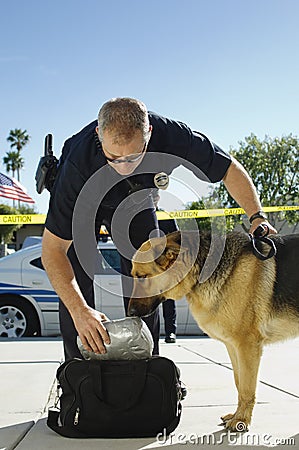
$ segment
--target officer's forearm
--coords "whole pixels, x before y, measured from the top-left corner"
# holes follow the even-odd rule
[[[252,216],[253,214],[262,209],[261,205],[260,200],[255,187],[249,175],[241,164],[237,161],[234,158],[223,180],[226,188],[230,194],[235,200],[239,205],[240,207],[244,209],[248,217]]]

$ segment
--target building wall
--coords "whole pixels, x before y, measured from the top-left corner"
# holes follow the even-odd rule
[[[23,225],[16,233],[16,241],[14,242],[15,246],[15,250],[19,250],[21,248],[24,241],[27,236],[42,236],[44,228],[44,224],[32,224],[28,225]]]

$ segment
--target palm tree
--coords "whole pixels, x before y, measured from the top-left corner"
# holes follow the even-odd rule
[[[5,164],[7,173],[11,172],[13,179],[15,176],[15,172],[19,170],[18,169],[23,167],[24,163],[24,161],[17,151],[8,151],[4,157],[3,158],[3,163]]]
[[[15,170],[17,171],[17,178],[19,182],[20,180],[20,169],[22,169],[24,165],[24,161],[22,157],[21,159],[20,153],[24,146],[30,141],[30,137],[27,133],[27,130],[15,129],[14,130],[10,130],[10,133],[7,139],[7,141],[11,143],[10,148],[16,147],[17,151],[15,152],[9,152],[12,153],[17,153],[19,157],[16,162],[16,166]]]

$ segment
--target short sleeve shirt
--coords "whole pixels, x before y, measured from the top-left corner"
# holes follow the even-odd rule
[[[51,195],[46,222],[46,228],[54,234],[63,239],[72,240],[72,225],[73,213],[77,199],[82,189],[95,172],[107,165],[107,161],[101,149],[101,144],[96,139],[95,129],[98,121],[93,121],[78,133],[67,140],[64,145],[60,159],[57,177]],[[177,156],[179,161],[189,169],[193,167],[197,168],[206,176],[206,181],[215,182],[222,180],[226,173],[231,162],[229,154],[211,141],[204,134],[192,130],[184,123],[166,118],[154,113],[149,112],[149,120],[153,128],[152,134],[147,149],[147,153],[159,153],[159,171],[170,174],[174,168],[181,164],[177,162],[168,165],[160,155],[160,154]],[[114,208],[128,195],[128,183],[123,181],[119,174],[119,183],[107,195],[107,203]],[[135,181],[141,184],[150,185],[154,176],[140,174],[135,176]],[[112,175],[116,174],[115,170],[109,166]],[[98,188],[100,196],[101,184]],[[134,172],[131,177],[134,181]]]

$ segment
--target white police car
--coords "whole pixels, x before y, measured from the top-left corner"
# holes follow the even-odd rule
[[[58,297],[51,285],[41,262],[41,243],[20,250],[12,254],[0,259],[0,338],[38,336],[53,336],[60,335],[58,307]],[[96,309],[102,311],[111,319],[124,317],[124,312],[122,296],[121,278],[119,274],[120,268],[120,260],[119,255],[112,241],[99,242],[99,248],[103,256],[98,273],[95,276],[95,295]],[[186,299],[176,302],[177,310],[177,334],[203,334],[189,312]],[[162,319],[161,324],[161,332],[164,328]]]

